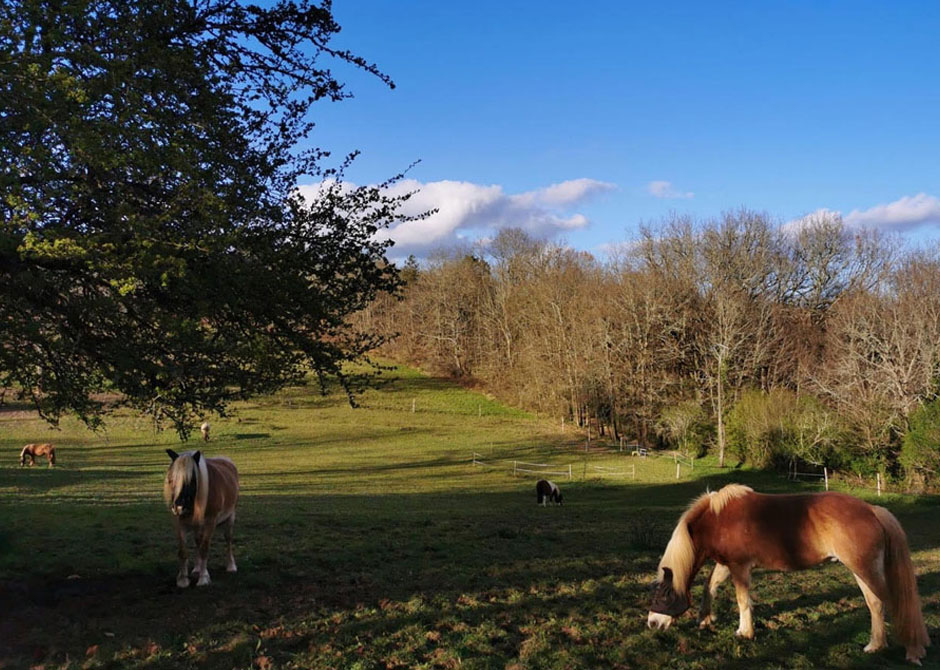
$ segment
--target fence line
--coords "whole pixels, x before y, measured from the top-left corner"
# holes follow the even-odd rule
[[[541,463],[532,463],[513,460],[513,476],[523,473],[566,476],[569,480],[573,479],[573,471],[571,463],[567,465],[567,469],[555,470],[535,469],[531,468],[565,468],[565,466]],[[589,469],[601,475],[620,476],[629,475],[634,481],[636,478],[636,465],[632,464],[627,468],[613,468],[602,466],[585,464],[585,472]],[[795,481],[802,477],[822,479],[826,491],[830,490],[830,472],[825,466],[822,473],[801,472],[797,470],[788,470],[787,479]],[[876,473],[876,481],[875,486],[868,485],[863,481],[859,483],[850,483],[846,480],[851,488],[862,489],[876,491],[879,497],[887,490],[886,483],[880,473]],[[689,468],[694,470],[694,458],[686,458],[673,451],[674,461],[676,465],[676,479],[681,479],[681,464],[688,464]],[[471,457],[471,465],[491,468],[498,467],[497,464],[485,462],[481,453],[473,451]],[[657,456],[669,458],[667,454],[656,454]],[[708,469],[715,466],[703,466]]]
[[[597,471],[602,474],[613,475],[630,475],[632,479],[636,480],[636,467],[634,463],[629,469],[620,469],[594,465],[588,466],[591,470]]]
[[[566,475],[570,481],[572,478],[572,467],[569,463],[566,471],[535,470],[524,468],[520,468],[519,465],[525,465],[537,467],[559,467],[547,464],[541,464],[527,463],[513,460],[513,477],[519,472],[538,474],[546,474],[562,476]]]
[[[477,452],[472,452],[472,464],[475,466],[492,467],[491,465],[482,461],[482,455]]]

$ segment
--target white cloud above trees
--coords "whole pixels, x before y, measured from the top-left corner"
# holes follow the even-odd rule
[[[400,211],[403,215],[416,216],[427,211],[438,210],[424,219],[400,222],[377,234],[382,238],[395,240],[392,256],[401,257],[411,254],[422,256],[437,248],[449,246],[462,240],[484,239],[505,228],[520,228],[538,237],[551,237],[566,231],[583,228],[589,224],[587,216],[572,210],[594,196],[615,189],[615,184],[585,178],[566,181],[530,191],[514,194],[506,193],[502,186],[447,180],[423,183],[415,180],[402,180],[390,188],[388,194],[393,195],[416,192]],[[299,188],[302,194],[314,197],[320,185],[310,185]]]
[[[826,208],[821,208],[807,215],[783,224],[785,230],[796,230],[816,220],[826,217],[841,217],[846,226],[853,228],[874,228],[886,231],[905,232],[928,226],[940,226],[940,198],[923,193],[912,196],[904,196],[894,201],[884,204],[879,204],[864,210],[854,209],[847,214]]]

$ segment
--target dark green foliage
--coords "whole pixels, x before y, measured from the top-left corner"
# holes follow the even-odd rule
[[[935,481],[940,470],[940,399],[935,399],[922,405],[910,417],[910,428],[903,438],[899,460],[909,480],[919,485],[925,485]]]
[[[321,169],[322,152],[296,150],[311,128],[310,107],[320,99],[337,101],[349,96],[321,60],[346,61],[392,83],[372,65],[327,45],[337,30],[328,4],[283,0],[265,8],[224,2],[70,0],[56,3],[16,0],[0,6],[0,342],[0,386],[20,387],[49,421],[71,411],[94,426],[103,410],[93,393],[114,390],[123,401],[172,423],[182,435],[193,412],[223,411],[230,400],[279,388],[310,368],[319,376],[340,373],[342,362],[356,358],[375,344],[374,337],[349,330],[345,318],[371,301],[378,291],[395,290],[398,279],[383,257],[389,242],[375,242],[373,233],[394,218],[399,199],[385,198],[378,187],[352,189],[341,185],[342,169]],[[301,202],[295,186],[307,174],[327,184],[310,209]],[[340,377],[349,392],[358,380]]]

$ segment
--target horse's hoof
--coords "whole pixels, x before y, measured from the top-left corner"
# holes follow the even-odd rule
[[[236,573],[237,571],[237,566],[233,563],[228,566],[227,565],[226,571],[230,573]]]
[[[177,579],[176,583],[179,588],[188,588],[190,585],[190,579],[187,577],[183,577]]]
[[[884,648],[886,645],[884,642],[877,644],[873,641],[864,647],[863,651],[866,653],[874,653]]]
[[[754,631],[746,631],[739,629],[735,631],[735,636],[741,638],[750,640],[754,639]]]
[[[204,572],[200,577],[197,583],[197,586],[204,586],[209,585],[211,581],[208,572]]]
[[[702,630],[711,628],[712,624],[714,621],[714,616],[708,616],[704,618],[699,622],[699,629],[703,629]]]
[[[912,649],[907,650],[906,656],[906,660],[911,663],[920,666],[921,664],[921,658],[926,655],[926,651],[923,646],[918,648]]]

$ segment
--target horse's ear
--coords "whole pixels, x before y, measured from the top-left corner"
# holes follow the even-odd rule
[[[667,584],[671,584],[673,579],[673,573],[671,569],[667,567],[663,567],[663,578],[662,582]]]
[[[193,461],[198,465],[200,461],[201,457],[201,451],[196,451],[193,456]]]
[[[166,453],[168,454],[171,459],[171,461],[175,461],[179,456],[174,450],[168,448],[167,450],[166,448]]]

